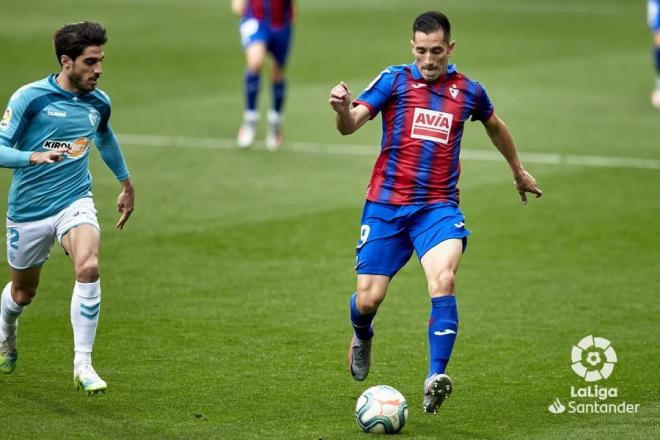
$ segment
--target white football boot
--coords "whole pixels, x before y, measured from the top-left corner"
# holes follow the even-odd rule
[[[92,395],[100,393],[105,393],[107,389],[107,384],[96,372],[90,364],[84,364],[74,369],[74,383],[77,389],[83,391],[88,395]]]
[[[282,143],[282,130],[281,128],[282,118],[281,114],[273,110],[268,111],[268,125],[266,137],[266,146],[269,151],[274,151],[278,149]]]
[[[245,111],[242,125],[239,129],[237,137],[237,143],[240,148],[249,148],[254,142],[256,137],[257,125],[259,120],[259,116],[258,112],[254,111]]]

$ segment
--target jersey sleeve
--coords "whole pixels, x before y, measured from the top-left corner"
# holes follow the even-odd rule
[[[391,93],[394,82],[394,72],[389,68],[382,71],[360,94],[353,102],[354,108],[358,105],[365,105],[370,110],[370,119],[374,119],[391,96]]]
[[[20,151],[13,148],[22,135],[32,116],[30,113],[30,101],[20,90],[12,95],[0,121],[0,167],[15,168],[26,167],[30,165],[29,158],[32,153],[31,151]]]
[[[475,100],[475,107],[472,113],[471,121],[480,121],[485,122],[491,117],[494,112],[494,108],[488,95],[485,89],[479,82],[475,82],[477,88]]]
[[[93,139],[99,151],[104,162],[111,170],[117,179],[121,181],[128,179],[130,175],[125,162],[123,155],[116,137],[109,123],[105,123],[105,131],[98,130]]]

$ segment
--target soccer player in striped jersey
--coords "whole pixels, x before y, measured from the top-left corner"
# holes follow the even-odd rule
[[[540,197],[542,193],[533,177],[525,171],[518,157],[512,137],[504,123],[499,119],[483,86],[459,72],[456,66],[447,63],[455,48],[448,18],[439,12],[428,12],[415,17],[411,44],[415,63],[388,67],[353,101],[347,85],[341,82],[331,90],[329,102],[336,113],[337,130],[344,135],[350,134],[381,112],[383,129],[380,154],[374,167],[361,222],[360,237],[357,246],[357,292],[350,298],[350,316],[354,331],[348,354],[349,368],[355,380],[364,380],[369,372],[371,345],[373,335],[372,320],[385,297],[390,281],[416,251],[427,279],[431,308],[428,331],[430,363],[424,386],[423,408],[426,412],[435,413],[452,391],[452,381],[445,373],[458,330],[458,316],[455,295],[455,276],[470,233],[466,228],[465,219],[459,208],[459,192],[457,185],[460,173],[459,153],[464,124],[468,119],[482,122],[488,135],[510,166],[518,193],[525,204],[527,191]]]
[[[656,76],[655,87],[652,93],[651,100],[652,104],[655,108],[660,109],[660,0],[648,0],[648,23],[653,35],[654,49],[653,47],[655,70],[656,68]]]
[[[7,218],[7,260],[10,266],[11,281],[3,288],[0,304],[0,372],[13,373],[18,355],[16,344],[18,318],[35,297],[42,267],[56,238],[73,263],[75,275],[70,314],[74,337],[74,384],[89,395],[106,391],[107,383],[93,370],[91,354],[99,319],[101,292],[98,259],[100,239],[100,230],[91,191],[92,180],[89,171],[90,144],[95,144],[105,162],[123,187],[116,202],[120,215],[117,228],[122,229],[133,211],[134,189],[119,145],[110,125],[111,104],[107,95],[96,88],[104,58],[103,46],[107,40],[106,30],[98,23],[82,22],[63,26],[54,35],[55,52],[61,67],[60,72],[21,87],[11,97],[0,124],[0,167],[13,168],[13,177],[9,194]]]
[[[282,114],[286,93],[286,84],[285,69],[289,53],[295,15],[294,0],[232,0],[232,10],[241,17],[240,28],[241,41],[245,51],[247,66],[244,77],[244,84],[246,108],[244,113],[243,122],[238,132],[237,143],[242,148],[250,147],[254,143],[259,117],[257,102],[260,85],[260,73],[267,53],[271,55],[272,106],[267,115],[268,124],[266,136],[266,147],[271,151],[278,149],[282,142]]]

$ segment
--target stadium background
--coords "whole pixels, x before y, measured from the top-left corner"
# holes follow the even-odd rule
[[[86,19],[101,21],[110,31],[101,86],[113,98],[113,122],[137,187],[136,212],[123,232],[113,230],[118,184],[93,152],[94,191],[103,231],[101,268],[104,302],[94,361],[111,388],[107,395],[91,400],[76,394],[72,387],[69,312],[72,268],[56,246],[45,269],[37,299],[20,321],[19,366],[13,375],[0,377],[0,422],[5,438],[267,438],[336,439],[363,438],[352,418],[356,398],[366,387],[383,382],[397,388],[410,400],[410,419],[401,438],[659,438],[659,314],[660,114],[648,104],[654,76],[643,0],[508,0],[494,1],[301,0],[290,67],[290,92],[286,111],[285,146],[273,155],[260,145],[249,151],[234,150],[232,140],[241,117],[243,56],[228,0],[44,1],[3,2],[0,17],[0,100],[3,106],[16,87],[58,70],[51,46],[51,32],[64,23]],[[337,134],[327,99],[331,86],[343,79],[356,95],[384,66],[409,62],[410,23],[418,12],[440,8],[452,19],[458,68],[486,85],[498,113],[511,128],[524,162],[547,194],[523,208],[513,188],[510,173],[478,124],[468,124],[463,144],[462,206],[473,234],[457,280],[461,331],[448,371],[455,380],[455,393],[437,418],[421,412],[421,388],[427,363],[426,330],[428,303],[423,276],[415,259],[397,276],[377,319],[373,369],[366,383],[355,383],[346,371],[345,354],[350,334],[346,304],[354,285],[353,262],[363,196],[379,143],[380,121],[345,139]],[[612,376],[600,385],[619,388],[619,400],[642,404],[635,415],[552,415],[547,408],[557,396],[565,402],[571,386],[585,386],[570,368],[570,347],[589,333],[610,339],[620,358]],[[10,171],[0,172],[2,192],[10,185]],[[260,98],[264,110],[270,100],[268,87]]]

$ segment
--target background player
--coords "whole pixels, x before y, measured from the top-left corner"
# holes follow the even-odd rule
[[[289,51],[295,11],[294,0],[232,0],[232,10],[241,17],[240,32],[242,44],[245,50],[247,64],[244,79],[246,106],[243,121],[238,133],[237,142],[240,147],[246,148],[252,145],[255,139],[259,115],[257,108],[257,102],[260,85],[260,74],[267,51],[271,56],[272,106],[268,113],[268,125],[266,137],[266,147],[270,150],[276,150],[282,143],[282,113],[286,92],[285,68]]]
[[[373,320],[379,306],[384,299],[391,279],[416,250],[427,279],[431,305],[428,333],[430,352],[430,367],[424,387],[424,410],[433,414],[452,391],[452,381],[444,373],[452,351],[458,328],[454,278],[470,232],[465,227],[465,218],[458,207],[459,195],[457,184],[460,172],[459,155],[463,125],[469,119],[482,121],[489,137],[508,162],[522,201],[526,203],[526,192],[542,195],[534,179],[521,165],[510,132],[498,117],[483,86],[460,73],[448,60],[454,50],[448,19],[438,11],[418,15],[413,24],[412,52],[416,61],[412,64],[387,67],[353,102],[347,85],[342,82],[332,89],[329,101],[336,114],[337,129],[344,135],[351,134],[382,111],[383,123],[381,151],[374,168],[363,213],[360,237],[357,248],[357,291],[350,299],[350,313],[354,334],[349,349],[349,367],[355,380],[365,380],[369,371]]]
[[[652,93],[651,102],[654,107],[660,109],[660,0],[648,0],[648,22],[652,32],[654,41],[654,59],[656,70],[656,79],[655,88]]]
[[[14,371],[17,360],[16,342],[18,318],[34,297],[39,283],[41,269],[56,238],[70,257],[74,266],[76,278],[71,303],[71,320],[74,336],[74,381],[77,387],[88,393],[105,392],[107,385],[92,368],[91,354],[99,318],[101,293],[98,262],[100,232],[91,192],[91,177],[89,171],[90,142],[94,141],[103,159],[123,186],[117,204],[121,216],[116,226],[121,230],[133,211],[134,191],[122,153],[109,123],[111,110],[109,97],[95,86],[102,73],[103,47],[107,40],[106,30],[98,23],[82,22],[64,26],[54,34],[54,44],[61,72],[22,87],[12,95],[0,125],[0,166],[14,168],[12,184],[9,194],[7,220],[7,256],[10,267],[11,279],[2,292],[0,311],[0,372],[9,373]]]

